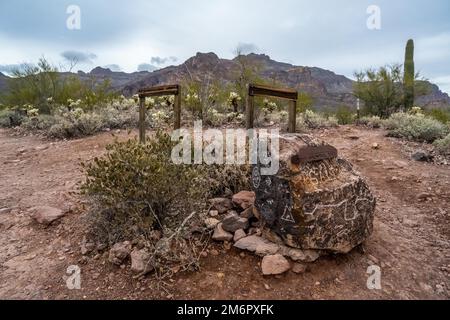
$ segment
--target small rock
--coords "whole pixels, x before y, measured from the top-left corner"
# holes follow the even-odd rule
[[[271,289],[269,285],[265,283],[264,286],[266,290],[270,290]]]
[[[84,236],[81,243],[81,254],[83,255],[87,255],[93,251],[96,247],[97,246],[93,243],[88,241],[86,237],[87,236]]]
[[[29,210],[33,212],[32,216],[37,222],[41,224],[48,225],[64,216],[65,213],[62,210],[55,208],[47,206],[40,206],[38,207],[34,207]]]
[[[432,286],[429,285],[424,283],[420,282],[419,285],[423,291],[431,293],[432,291],[433,293],[433,289]]]
[[[206,228],[207,226],[207,229],[211,230],[215,229],[215,228],[220,222],[220,221],[214,218],[208,218],[204,221]]]
[[[433,195],[428,193],[421,193],[417,196],[418,200],[423,201],[429,200],[428,199],[433,197]]]
[[[256,196],[254,192],[246,191],[242,191],[237,194],[236,194],[232,197],[232,201],[236,206],[240,207],[245,210],[254,205],[255,200]]]
[[[380,149],[380,145],[377,143],[373,143],[372,145],[372,149],[376,150]]]
[[[212,207],[220,214],[226,213],[227,211],[232,209],[233,208],[233,204],[231,200],[227,198],[213,198],[215,199],[210,199],[209,201]]]
[[[152,271],[154,268],[151,262],[151,256],[149,252],[145,249],[141,249],[143,250],[135,250],[130,254],[131,260],[131,271],[138,274],[146,274]]]
[[[215,217],[219,216],[219,212],[216,210],[211,210],[209,213],[209,214],[211,217]]]
[[[6,208],[1,208],[0,210],[0,214],[6,214],[10,213],[12,209],[10,208],[8,208],[4,207]]]
[[[126,242],[117,243],[110,249],[109,254],[108,261],[116,265],[120,266],[125,259],[130,255],[132,248],[132,244],[128,241],[124,241]]]
[[[237,213],[233,212],[227,215],[222,222],[223,229],[226,231],[233,233],[240,229],[246,229],[249,227],[249,223],[248,219],[244,218],[241,218]]]
[[[240,217],[248,219],[250,219],[254,217],[253,209],[253,205],[251,206],[242,212],[240,213]]]
[[[270,255],[266,256],[263,258],[261,266],[263,275],[279,275],[284,273],[288,271],[291,267],[287,259],[281,255],[279,254],[275,254],[277,255]]]
[[[303,264],[297,263],[295,263],[292,268],[292,271],[297,274],[302,274],[306,272],[307,270],[307,266]]]
[[[220,252],[215,249],[211,249],[213,250],[210,250],[211,255],[215,256],[219,256]]]
[[[393,162],[395,166],[399,167],[400,168],[404,168],[408,167],[408,163],[404,161],[400,161],[398,160]]]
[[[414,152],[411,156],[413,160],[421,162],[428,162],[433,160],[433,156],[428,152],[423,150],[419,150],[415,152]]]
[[[240,229],[236,231],[234,235],[233,241],[236,242],[246,237],[247,235],[243,229]]]
[[[439,294],[443,294],[445,293],[445,289],[443,285],[441,284],[437,284],[436,287],[436,293]]]
[[[314,250],[304,250],[293,248],[288,247],[283,245],[284,246],[280,246],[280,253],[290,258],[294,261],[307,262],[307,263],[314,262],[319,258],[321,254],[320,251]]]
[[[230,233],[224,230],[222,226],[222,223],[219,223],[216,227],[213,234],[212,239],[216,241],[231,241],[233,238],[233,234]]]
[[[161,240],[161,239],[163,235],[161,231],[157,230],[152,230],[149,235],[149,236],[152,241],[156,242],[160,240]]]
[[[266,255],[275,254],[279,251],[280,247],[276,244],[269,241],[259,236],[253,235],[241,239],[235,243],[235,247],[242,250],[247,250],[251,252],[255,252],[258,255],[262,256]]]
[[[43,146],[38,146],[33,149],[36,151],[42,151],[47,149],[50,147],[47,145],[41,145]]]

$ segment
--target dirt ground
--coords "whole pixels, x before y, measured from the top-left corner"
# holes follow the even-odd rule
[[[85,258],[80,253],[81,232],[79,227],[83,216],[83,201],[75,192],[77,182],[83,178],[78,162],[89,160],[105,151],[103,147],[114,139],[110,132],[74,141],[48,141],[35,136],[19,137],[11,135],[11,131],[0,130],[0,208],[11,208],[0,213],[0,298],[5,299],[250,299],[450,299],[450,166],[411,161],[406,145],[398,140],[386,138],[382,130],[370,130],[354,127],[342,127],[314,133],[338,148],[340,155],[350,160],[366,178],[378,200],[373,234],[364,245],[353,250],[350,254],[324,257],[309,266],[306,273],[299,275],[289,272],[279,277],[265,277],[261,275],[259,258],[232,248],[228,250],[220,244],[211,244],[219,253],[218,257],[210,254],[202,260],[202,267],[199,272],[176,275],[162,286],[151,277],[134,279],[128,267],[121,269],[108,264],[106,254]],[[46,228],[33,221],[27,209],[41,205],[48,205],[70,211],[61,220]],[[81,269],[81,290],[69,290],[64,279],[69,265],[79,265]],[[367,267],[373,264],[379,265],[382,271],[381,290],[368,290],[366,284],[368,278]],[[373,142],[380,144],[380,149],[372,149]],[[122,139],[127,138],[127,133],[116,134]]]

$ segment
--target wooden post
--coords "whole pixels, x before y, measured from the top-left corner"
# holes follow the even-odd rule
[[[145,97],[141,97],[140,95],[139,100],[140,104],[139,111],[139,140],[141,144],[144,144],[146,139],[145,138],[145,130],[146,132],[145,123],[146,112],[145,107]]]
[[[291,100],[289,106],[289,117],[288,132],[291,133],[295,133],[296,131],[296,113],[297,101],[295,100]]]
[[[174,129],[176,130],[181,128],[181,91],[180,89],[177,95],[175,95],[174,104]]]
[[[249,129],[253,129],[254,127],[254,96],[248,95],[247,94],[246,109],[246,128]]]

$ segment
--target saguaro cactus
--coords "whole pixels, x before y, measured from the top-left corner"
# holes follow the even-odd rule
[[[413,107],[415,94],[414,89],[415,74],[414,55],[414,42],[411,38],[407,43],[405,52],[404,73],[404,103],[406,109],[410,109]]]

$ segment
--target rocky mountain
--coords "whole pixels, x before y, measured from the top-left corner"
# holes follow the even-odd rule
[[[351,93],[352,91],[352,81],[345,77],[324,69],[299,66],[295,66],[291,64],[278,62],[263,54],[249,54],[247,57],[250,62],[258,67],[260,77],[284,87],[294,88],[298,90],[309,94],[314,97],[316,106],[334,106],[342,104],[354,104],[354,98]],[[239,67],[237,58],[232,60],[224,59],[220,59],[215,53],[200,53],[178,66],[173,66],[152,72],[137,81],[131,81],[123,87],[122,92],[126,95],[130,95],[136,93],[139,88],[161,84],[165,84],[178,82],[192,78],[196,78],[203,79],[205,75],[209,75],[226,83],[233,81]]]
[[[298,66],[273,60],[268,55],[251,53],[246,57],[260,69],[260,77],[270,81],[274,81],[281,86],[285,87],[294,88],[301,92],[307,93],[312,96],[316,107],[335,107],[343,104],[353,106],[357,103],[352,93],[353,81],[342,75],[338,75],[331,71],[316,67]],[[226,83],[232,81],[235,76],[239,66],[236,58],[232,60],[222,59],[213,53],[198,53],[179,66],[173,66],[142,75],[140,79],[131,81],[122,87],[116,87],[125,95],[131,95],[137,92],[140,88],[162,84],[177,83],[187,79],[194,78],[204,79],[207,74]],[[437,106],[450,105],[450,97],[435,85],[428,82],[429,87],[428,94],[417,99],[416,103],[421,106]]]
[[[239,69],[239,57],[231,60],[219,58],[215,53],[199,53],[177,66],[172,66],[151,72],[136,72],[132,73],[114,72],[106,68],[97,67],[88,73],[80,71],[76,74],[82,80],[95,79],[99,81],[110,79],[113,89],[127,96],[135,94],[140,88],[158,85],[183,82],[190,79],[205,79],[209,77],[220,80],[223,84],[231,83]],[[244,57],[258,68],[260,77],[283,87],[294,88],[301,92],[307,93],[312,96],[316,107],[335,107],[343,104],[353,106],[357,103],[352,93],[353,81],[345,76],[335,74],[334,72],[316,67],[298,66],[276,61],[264,54],[256,54],[252,53]],[[439,89],[436,85],[429,83],[429,91],[427,95],[417,98],[416,103],[421,106],[435,106],[450,105],[450,97]],[[0,93],[6,89],[6,77],[0,73]],[[65,76],[70,75],[65,72]]]

